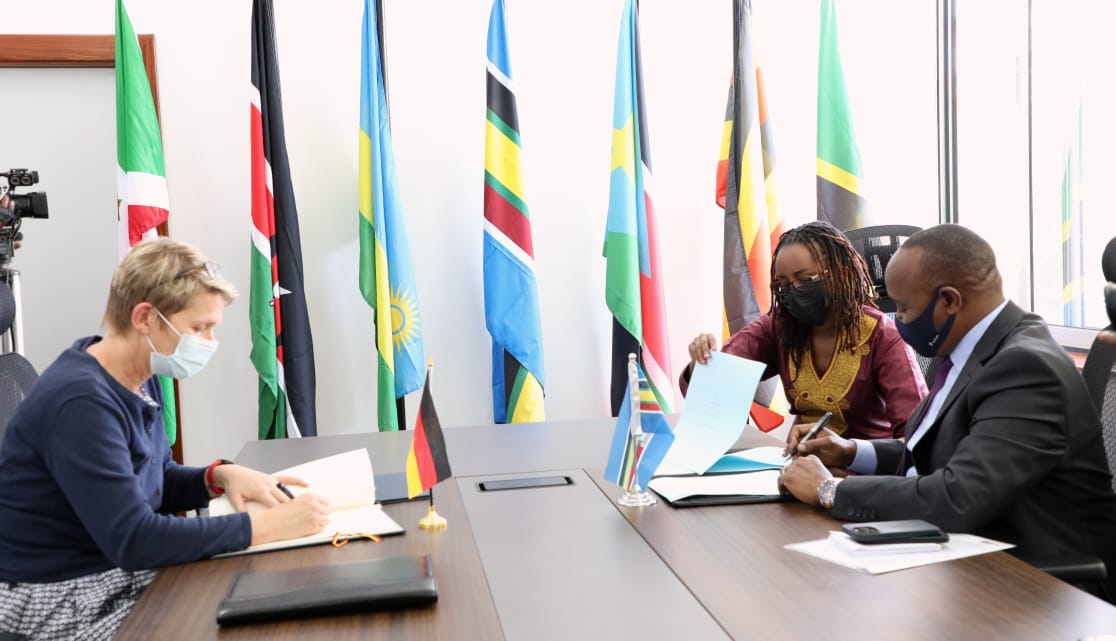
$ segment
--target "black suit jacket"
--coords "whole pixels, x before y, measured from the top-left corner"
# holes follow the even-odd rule
[[[979,341],[946,398],[939,414],[912,451],[919,476],[896,476],[905,446],[900,440],[873,440],[878,457],[877,476],[851,476],[839,484],[832,513],[835,517],[854,520],[926,519],[948,531],[973,533],[1016,544],[1016,553],[1030,557],[1088,553],[1106,560],[1110,576],[1116,575],[1116,503],[1102,437],[1101,423],[1073,361],[1051,336],[1044,321],[1009,302]],[[921,414],[922,404],[912,414]]]

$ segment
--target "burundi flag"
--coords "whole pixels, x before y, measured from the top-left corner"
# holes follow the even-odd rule
[[[359,284],[361,293],[374,312],[378,366],[378,425],[380,431],[394,431],[400,429],[395,400],[423,386],[423,347],[417,292],[403,217],[395,168],[381,56],[377,7],[375,0],[365,0],[362,35],[361,93],[359,156],[359,237],[360,241]]]
[[[861,184],[863,177],[860,153],[856,143],[839,48],[835,0],[822,0],[819,57],[817,121],[817,220],[826,220],[842,231],[862,227],[865,223],[866,204],[861,192]]]
[[[664,411],[669,412],[673,389],[657,228],[650,188],[651,162],[647,124],[644,110],[637,9],[634,0],[626,0],[619,42],[614,107],[609,205],[604,250],[606,260],[606,303],[614,318],[612,397],[614,414],[621,409],[627,382],[627,346],[623,345],[625,334],[639,346],[640,364],[648,379],[651,391]]]
[[[530,220],[521,176],[519,159],[521,143],[507,40],[503,0],[494,0],[490,16],[487,49],[487,110],[484,199],[484,281],[486,324],[493,341],[493,362],[492,377],[494,421],[498,423],[537,422],[545,420],[543,401],[544,389],[543,352]]]
[[[252,11],[251,73],[252,88],[250,117],[252,249],[251,255],[250,316],[252,339],[251,359],[259,375],[259,439],[316,436],[315,381],[314,355],[305,294],[299,225],[286,148],[272,4],[271,0],[254,0]]]
[[[169,214],[169,201],[166,183],[160,129],[150,84],[137,38],[122,0],[117,0],[115,15],[115,56],[118,216],[118,255],[122,260],[133,245],[143,239],[158,236],[157,227],[167,221]],[[176,444],[177,428],[175,384],[172,378],[160,376],[159,380],[163,391],[163,412],[166,431],[170,445]]]
[[[639,369],[638,376],[639,396],[636,420],[643,437],[636,434],[631,401],[621,405],[605,471],[604,478],[627,490],[633,490],[635,482],[644,490],[675,439],[674,435],[643,372]],[[627,394],[630,386],[624,389]]]
[[[405,472],[408,490],[408,498],[413,498],[435,486],[439,482],[452,476],[443,434],[431,396],[429,376],[427,377],[423,390],[411,445],[405,465]]]
[[[734,0],[733,82],[731,83],[721,149],[722,160],[718,166],[718,202],[725,210],[723,275],[724,341],[755,318],[768,312],[771,306],[770,280],[772,252],[784,230],[783,221],[777,212],[773,176],[775,161],[772,127],[766,110],[761,70],[755,53],[749,1]]]

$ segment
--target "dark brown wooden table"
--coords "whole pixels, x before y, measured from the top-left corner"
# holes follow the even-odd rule
[[[678,508],[662,503],[645,510],[619,508],[613,502],[620,490],[600,477],[613,424],[609,418],[523,426],[483,426],[446,429],[446,438],[456,479],[435,488],[437,510],[451,522],[447,530],[429,533],[413,527],[426,510],[426,502],[397,503],[384,508],[409,531],[380,543],[354,542],[340,549],[322,546],[206,561],[163,569],[143,596],[115,639],[262,639],[275,640],[564,638],[552,625],[530,636],[510,621],[518,601],[528,608],[542,592],[541,578],[525,568],[516,590],[508,591],[506,564],[498,569],[501,548],[491,541],[493,510],[474,495],[464,502],[462,492],[472,492],[474,478],[570,469],[586,480],[569,509],[569,521],[576,524],[579,510],[592,515],[593,527],[622,536],[619,523],[639,534],[632,539],[654,551],[648,564],[662,563],[701,607],[700,616],[715,622],[715,633],[703,632],[701,638],[763,639],[1012,640],[1076,640],[1089,634],[1116,633],[1116,608],[1053,578],[1002,552],[876,576],[833,565],[783,548],[784,544],[823,537],[839,523],[816,509],[794,503]],[[237,573],[422,553],[432,554],[441,598],[433,608],[301,620],[221,629],[213,621],[217,606]],[[411,434],[387,433],[248,443],[236,460],[263,469],[278,469],[360,446],[368,447],[376,473],[401,471]],[[625,568],[596,560],[587,566],[599,569],[578,578],[579,598],[602,600],[618,618],[640,612],[670,612],[671,602],[631,603],[623,594],[599,593],[609,574]],[[508,525],[530,543],[544,534],[531,529],[533,517],[521,521],[508,514]],[[550,616],[575,620],[584,612],[541,609]],[[562,544],[546,543],[552,561],[563,559]],[[767,438],[757,433],[742,438],[741,445],[760,444]],[[576,638],[602,638],[582,632]]]

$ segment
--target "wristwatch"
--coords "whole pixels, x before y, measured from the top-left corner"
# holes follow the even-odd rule
[[[205,481],[207,489],[214,495],[221,495],[225,494],[225,489],[217,485],[215,477],[215,470],[218,466],[228,464],[233,464],[233,461],[225,459],[217,459],[208,466],[205,472]]]
[[[826,479],[819,485],[818,490],[819,501],[822,507],[829,509],[833,508],[837,486],[843,479],[830,477]]]

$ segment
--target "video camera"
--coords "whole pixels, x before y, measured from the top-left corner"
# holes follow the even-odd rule
[[[6,193],[9,198],[9,208],[0,207],[0,267],[10,261],[13,255],[15,241],[23,239],[19,230],[23,218],[48,218],[47,194],[43,192],[32,192],[24,194],[15,193],[16,187],[28,187],[39,182],[38,171],[23,169],[12,169],[7,172],[0,172],[0,177],[7,178],[8,186]]]

